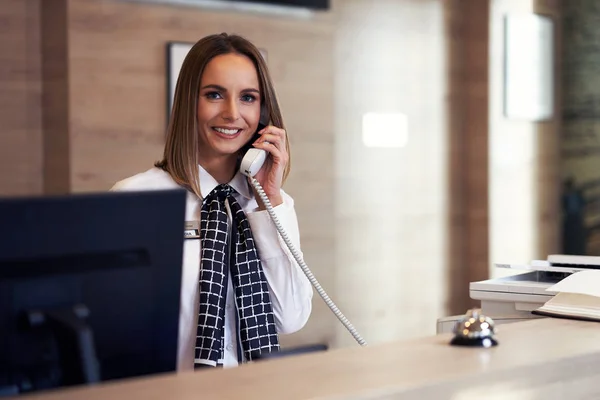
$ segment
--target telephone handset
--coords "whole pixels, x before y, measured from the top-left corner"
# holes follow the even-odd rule
[[[256,132],[248,142],[242,149],[244,155],[240,165],[240,171],[247,176],[251,177],[255,176],[262,166],[266,160],[267,154],[265,150],[256,148],[251,145],[261,136],[258,132],[267,126],[260,123],[259,124]]]
[[[365,346],[367,344],[350,322],[341,312],[323,289],[303,260],[301,256],[289,238],[281,225],[271,204],[260,184],[254,177],[266,160],[267,154],[265,150],[255,148],[251,145],[261,136],[257,133],[266,126],[259,124],[257,131],[246,145],[242,149],[245,153],[240,164],[240,172],[249,177],[251,183],[260,197],[268,212],[279,233],[298,264],[313,286],[324,301],[336,316],[361,346]]]

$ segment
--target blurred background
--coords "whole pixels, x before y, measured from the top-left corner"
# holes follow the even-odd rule
[[[226,32],[244,35],[264,51],[275,83],[292,147],[292,171],[284,188],[295,198],[305,260],[333,299],[370,344],[434,334],[438,317],[462,313],[474,304],[468,293],[469,282],[497,276],[493,262],[525,263],[557,253],[600,255],[600,3],[595,0],[357,0],[264,2],[176,0],[0,0],[0,196],[106,191],[118,180],[148,169],[161,155],[168,115],[169,42],[191,44],[207,34]],[[321,342],[336,347],[353,345],[353,340],[315,293],[314,311],[306,328],[284,340],[292,344]]]

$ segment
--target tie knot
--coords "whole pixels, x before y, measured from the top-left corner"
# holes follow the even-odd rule
[[[232,195],[235,191],[229,184],[220,184],[213,189],[206,198],[207,199],[212,198],[216,198],[220,200],[224,200],[226,198]]]
[[[230,196],[234,191],[234,189],[228,184],[220,184],[213,190],[217,191],[218,194],[222,194],[226,196]]]

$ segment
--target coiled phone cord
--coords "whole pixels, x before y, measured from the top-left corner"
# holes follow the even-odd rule
[[[328,296],[303,260],[299,253],[292,243],[287,234],[282,227],[272,206],[262,187],[256,179],[252,177],[251,182],[259,195],[279,233],[302,270],[324,301],[340,321],[352,335],[357,342],[362,346],[367,346],[365,341],[346,317],[342,313],[335,304]]]

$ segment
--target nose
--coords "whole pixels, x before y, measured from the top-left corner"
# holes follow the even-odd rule
[[[238,119],[239,117],[239,113],[238,104],[237,104],[235,99],[232,99],[226,102],[225,101],[224,107],[221,114],[223,119],[227,121],[234,121]]]

